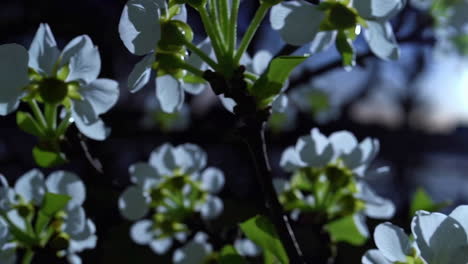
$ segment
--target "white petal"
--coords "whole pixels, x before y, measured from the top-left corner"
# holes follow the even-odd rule
[[[72,237],[80,235],[84,230],[86,227],[86,217],[84,209],[80,206],[79,206],[67,211],[67,215],[66,219],[64,223],[63,230]]]
[[[194,144],[186,143],[178,146],[175,151],[176,164],[186,172],[191,173],[198,171],[205,167],[207,162],[207,155],[205,151],[201,148]]]
[[[280,162],[280,166],[287,172],[292,172],[299,168],[304,167],[305,165],[300,159],[299,155],[296,151],[294,147],[288,147],[283,153]]]
[[[148,198],[144,197],[142,191],[138,188],[134,186],[130,186],[123,192],[119,199],[119,208],[122,215],[129,220],[135,220],[139,219],[147,214],[149,210],[148,205]]]
[[[153,233],[152,231],[153,225],[152,221],[148,220],[144,220],[136,222],[135,222],[132,226],[130,230],[130,235],[133,241],[138,244],[143,245],[147,245],[152,241],[153,237]]]
[[[212,251],[212,246],[206,242],[207,239],[205,233],[197,233],[194,239],[188,243],[183,247],[175,251],[173,256],[173,260],[172,260],[174,264],[188,264],[203,263],[205,259]]]
[[[197,95],[203,92],[207,86],[207,84],[205,83],[182,83],[181,85],[184,91],[194,95]]]
[[[319,32],[317,33],[315,38],[314,39],[311,43],[309,49],[310,53],[313,54],[319,53],[326,50],[331,46],[334,44],[336,38],[337,32],[338,31],[322,31],[324,32]]]
[[[62,56],[62,63],[68,63],[70,72],[67,77],[66,81],[75,81],[79,80],[85,83],[89,83],[95,80],[98,76],[100,72],[101,68],[101,61],[99,52],[97,47],[93,43],[91,39],[87,35],[83,35],[76,38],[71,41],[68,45]]]
[[[116,81],[108,79],[97,79],[85,86],[80,88],[80,94],[93,106],[94,112],[98,115],[105,113],[116,104],[119,96],[119,89],[118,84]]]
[[[141,89],[148,83],[151,76],[151,72],[152,68],[151,67],[155,60],[155,55],[151,53],[146,56],[139,62],[135,65],[133,69],[128,78],[128,85],[130,92],[134,93],[135,92],[139,91]]]
[[[202,174],[202,188],[207,191],[211,193],[218,193],[222,188],[224,186],[225,180],[223,172],[216,168],[210,167],[206,169],[205,169]]]
[[[273,56],[269,51],[265,50],[260,50],[262,51],[257,52],[254,57],[253,60],[253,69],[255,73],[260,75],[266,70],[269,65],[270,62],[273,57]]]
[[[95,140],[103,140],[107,138],[110,133],[110,129],[106,127],[104,123],[97,115],[92,106],[90,102],[86,100],[74,100],[72,108],[72,117],[79,131],[88,137]]]
[[[449,216],[459,222],[459,223],[463,228],[464,229],[466,234],[468,234],[468,220],[467,222],[468,216],[468,205],[461,205],[457,207],[456,207]]]
[[[315,137],[309,136],[303,136],[299,138],[296,144],[295,149],[299,156],[302,161],[311,167],[319,167],[324,166],[330,162],[333,156],[333,150],[331,144],[324,145],[325,141],[323,141],[319,135],[318,129],[315,133],[314,131]],[[325,148],[322,147],[325,146]]]
[[[153,151],[150,156],[149,163],[154,167],[155,167],[160,175],[172,175],[174,170],[177,168],[175,155],[173,146],[170,144],[166,143]]]
[[[82,261],[80,257],[76,254],[71,254],[67,255],[67,261],[71,264],[82,264]]]
[[[205,204],[201,207],[200,211],[201,217],[205,220],[211,220],[218,217],[220,215],[224,208],[222,200],[218,197],[209,195]]]
[[[49,175],[46,180],[46,186],[48,192],[67,195],[71,197],[71,199],[66,207],[70,208],[82,205],[86,197],[86,191],[85,186],[81,179],[73,173],[64,171],[56,171]]]
[[[362,258],[362,260],[361,258],[362,264],[391,264],[391,262],[386,259],[385,258],[379,250],[373,249],[372,250],[368,250]]]
[[[272,106],[273,111],[276,112],[282,113],[286,111],[287,107],[288,107],[289,101],[288,97],[284,94],[281,94],[273,101]]]
[[[46,191],[44,179],[44,175],[37,169],[34,169],[29,171],[24,174],[17,180],[14,188],[17,194],[21,195],[27,202],[33,201],[34,205],[41,205],[43,197]]]
[[[129,0],[125,6],[122,13],[119,24],[119,31],[120,37],[127,49],[132,53],[138,55],[144,55],[154,50],[161,37],[161,33],[158,3],[152,0]]]
[[[357,9],[360,16],[366,19],[377,19],[386,20],[392,17],[397,13],[402,10],[406,2],[405,0],[354,0],[353,3],[353,7]]]
[[[226,97],[222,94],[217,97],[220,99],[222,104],[229,112],[234,113],[234,108],[237,104],[232,98]]]
[[[335,158],[339,157],[343,154],[348,154],[352,152],[357,146],[358,145],[358,141],[357,140],[353,134],[347,131],[340,131],[332,133],[329,137],[329,140],[332,145],[335,152]]]
[[[358,185],[359,193],[356,194],[356,197],[364,201],[365,203],[365,207],[364,211],[366,215],[372,218],[379,219],[388,219],[394,216],[395,211],[395,207],[393,203],[389,200],[381,197],[374,193],[374,192],[367,184],[363,182],[359,182]]]
[[[172,245],[172,238],[161,238],[163,239],[158,239],[151,241],[149,245],[150,245],[151,249],[157,254],[163,254],[167,252],[170,248]]]
[[[171,113],[178,111],[182,108],[185,96],[184,90],[179,81],[173,77],[169,75],[165,75],[156,78],[156,96],[160,104],[161,108],[164,112]]]
[[[191,53],[189,57],[186,61],[186,62],[195,67],[201,70],[205,70],[209,67],[208,66],[205,61],[200,58],[196,53]],[[209,38],[206,38],[196,46],[212,59],[216,61],[215,55],[211,42]]]
[[[138,163],[130,166],[129,170],[131,177],[131,181],[136,184],[140,186],[145,190],[146,190],[152,186],[156,185],[159,181],[161,177],[155,168],[146,163]]]
[[[70,245],[68,250],[72,253],[76,252],[80,252],[86,249],[92,249],[96,247],[97,241],[97,236],[95,235],[96,231],[95,225],[89,218],[86,223],[85,227],[81,233],[73,236],[71,238]]]
[[[274,178],[273,181],[273,185],[277,194],[280,194],[290,188],[289,180],[288,182],[286,179],[280,178]]]
[[[281,36],[286,43],[293,45],[300,46],[313,40],[319,29],[320,24],[324,17],[324,13],[317,8],[317,6],[302,0],[299,1],[283,2],[277,5],[273,6],[270,16],[270,22],[274,30],[278,30],[280,32]]]
[[[178,20],[183,22],[187,22],[187,11],[185,5],[186,4],[180,4],[182,5],[178,5],[180,6],[180,10],[179,13],[172,18],[174,20]]]
[[[377,226],[374,232],[374,240],[376,245],[385,258],[393,262],[406,262],[406,256],[410,254],[411,244],[408,237],[403,229],[390,223],[386,222]]]
[[[7,223],[4,222],[3,218],[0,218],[0,250],[3,246],[8,240],[10,236],[9,228],[8,227]]]
[[[461,249],[467,245],[467,236],[462,227],[454,218],[438,213],[430,213],[423,211],[418,211],[412,222],[412,230],[417,244],[423,258],[429,263],[466,263],[467,260],[463,254],[458,253]],[[464,259],[464,261],[456,260],[454,258],[455,256]]]
[[[234,246],[238,253],[242,256],[255,257],[259,255],[262,251],[261,248],[251,241],[252,240],[246,239],[239,239],[234,242]]]
[[[0,45],[0,81],[1,85],[0,92],[0,115],[7,115],[18,108],[19,100],[23,93],[22,89],[29,83],[28,70],[28,53],[24,47],[16,44],[6,44],[4,45]]]
[[[382,59],[387,60],[397,60],[399,57],[399,48],[390,23],[388,22],[371,21],[367,21],[368,27],[365,33],[365,37],[370,48],[375,55]]]
[[[353,221],[360,234],[365,237],[369,237],[369,231],[366,222],[366,217],[361,213],[357,213],[353,215]]]
[[[49,24],[40,24],[40,25],[32,42],[29,51],[29,66],[34,69],[40,73],[45,74],[49,76],[53,75],[53,70],[54,66],[57,62],[60,53],[57,47],[55,39],[48,25]]]

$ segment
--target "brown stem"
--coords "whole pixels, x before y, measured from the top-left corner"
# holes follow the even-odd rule
[[[264,130],[266,122],[263,121],[259,122],[251,122],[245,125],[243,132],[244,140],[245,140],[255,164],[257,178],[261,186],[266,206],[269,212],[269,216],[273,223],[289,258],[290,262],[296,264],[306,263],[304,259],[303,255],[290,224],[287,215],[285,215],[282,207],[277,197],[277,194],[274,188],[272,180],[272,175],[267,153],[264,135]]]

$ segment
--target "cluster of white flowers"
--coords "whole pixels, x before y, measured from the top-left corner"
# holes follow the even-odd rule
[[[344,181],[352,183],[349,187],[348,184],[337,188],[349,189],[350,193],[356,201],[363,203],[363,208],[357,208],[358,210],[354,216],[355,223],[362,235],[367,236],[368,232],[365,222],[365,216],[380,219],[387,219],[392,217],[395,211],[395,207],[391,201],[377,195],[365,181],[365,177],[369,172],[368,168],[370,164],[376,156],[379,150],[379,143],[377,139],[366,138],[362,142],[358,142],[354,135],[347,131],[340,131],[332,133],[329,137],[324,136],[317,128],[313,128],[310,134],[299,138],[295,146],[288,147],[283,153],[280,164],[285,171],[290,172],[295,172],[305,168],[309,168],[324,169],[316,179],[317,182],[330,181],[331,186],[339,184]],[[355,176],[354,179],[347,179],[343,180],[339,175],[334,183],[333,175],[325,175],[328,173],[326,168],[331,165],[343,170],[344,172],[349,171]],[[286,191],[291,188],[290,183],[282,179],[276,179],[275,184],[279,193]],[[303,198],[313,205],[319,199],[313,196]],[[372,174],[381,173],[387,169],[384,167],[372,172]],[[325,178],[330,176],[330,180]]]
[[[82,206],[86,196],[85,184],[75,174],[65,171],[57,171],[52,173],[45,179],[43,174],[38,169],[33,169],[23,175],[18,179],[13,187],[10,187],[4,177],[0,174],[0,262],[5,264],[16,263],[16,249],[27,246],[38,246],[36,245],[24,245],[21,241],[21,237],[15,237],[19,230],[25,234],[29,234],[31,231],[30,227],[35,224],[37,229],[37,223],[31,223],[32,219],[39,219],[43,216],[37,216],[33,215],[41,210],[44,205],[47,193],[67,195],[71,198],[66,205],[63,211],[57,212],[52,218],[58,230],[54,230],[52,234],[65,240],[65,247],[58,248],[57,255],[66,257],[71,264],[80,264],[82,259],[76,254],[86,249],[93,249],[96,245],[97,239],[95,226],[91,219],[87,218],[84,210]],[[53,243],[54,235],[50,240],[50,234],[45,233],[41,230],[35,230],[34,238],[40,241],[48,236],[47,243]],[[48,244],[40,246],[44,247]]]
[[[375,243],[378,249],[373,249],[366,252],[362,259],[362,264],[379,264],[404,263],[408,264],[412,263],[421,264],[457,264],[468,263],[468,205],[463,205],[457,207],[448,215],[423,211],[418,211],[412,220],[411,226],[412,236],[411,238],[407,236],[403,229],[388,222],[378,225],[374,232],[374,237]]]
[[[98,50],[87,35],[78,36],[69,42],[61,52],[58,48],[54,37],[48,25],[41,23],[28,51],[23,47],[17,44],[8,44],[0,45],[0,81],[2,85],[0,92],[0,115],[6,115],[16,110],[21,99],[27,100],[36,99],[53,105],[62,104],[66,106],[67,111],[71,111],[71,117],[80,131],[88,137],[97,140],[104,140],[110,133],[99,116],[109,110],[117,101],[119,94],[118,83],[108,79],[97,79],[101,68],[101,60]]]
[[[367,28],[365,38],[370,48],[375,55],[383,59],[397,59],[399,55],[399,49],[389,20],[404,8],[407,0],[386,0],[388,1],[374,0],[336,1],[327,1],[323,2],[319,5],[315,5],[303,0],[295,1],[283,2],[273,7],[270,18],[273,29],[278,30],[284,41],[289,44],[299,46],[310,43],[310,53],[317,53],[323,51],[335,42],[339,30],[353,30],[355,34],[359,34],[362,27]],[[324,26],[322,23],[329,17],[334,20],[328,21],[331,25]],[[302,25],[308,25],[304,28]],[[342,17],[338,17],[341,13]]]
[[[119,209],[124,217],[133,221],[140,219],[153,210],[153,220],[146,219],[137,221],[133,226],[130,233],[132,238],[136,243],[150,246],[157,254],[163,254],[170,248],[173,242],[173,237],[180,241],[184,241],[189,233],[184,222],[199,213],[202,219],[211,220],[219,216],[223,209],[223,201],[215,195],[221,190],[225,182],[224,175],[220,170],[212,167],[205,168],[207,161],[206,153],[199,147],[193,144],[185,144],[174,147],[169,144],[164,144],[152,152],[148,163],[137,163],[130,167],[131,180],[135,185],[128,187],[122,194],[119,200]]]

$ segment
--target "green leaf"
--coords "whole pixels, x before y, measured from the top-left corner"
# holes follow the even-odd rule
[[[348,216],[343,218],[342,218],[332,222],[326,225],[325,229],[329,232],[331,236],[333,241],[338,242],[345,242],[357,246],[363,245],[367,241],[367,237],[363,236],[359,231],[352,216]]]
[[[223,247],[220,253],[220,257],[219,262],[221,264],[245,264],[246,262],[242,256],[240,256],[234,247],[230,245]]]
[[[264,264],[280,264],[282,263],[278,261],[278,260],[273,254],[268,251],[264,251]]]
[[[287,80],[293,69],[306,60],[310,56],[281,56],[273,59],[267,69],[254,84],[249,90],[250,94],[254,96],[256,99],[259,107],[262,108],[266,107],[271,104],[275,96],[279,94],[284,84]]]
[[[414,195],[410,205],[410,217],[414,216],[415,212],[419,210],[423,210],[431,212],[437,211],[449,205],[451,203],[449,202],[435,203],[425,190],[421,188],[418,188]]]
[[[337,50],[341,54],[343,65],[344,66],[354,66],[355,64],[355,58],[354,47],[353,47],[351,42],[346,35],[347,34],[343,31],[339,31],[335,42]]]
[[[16,121],[18,125],[19,128],[25,132],[33,135],[37,137],[43,137],[44,135],[43,129],[42,129],[36,121],[31,115],[30,113],[22,112],[23,111],[18,111],[16,115]]]
[[[265,252],[267,251],[274,255],[282,264],[288,264],[289,260],[286,253],[284,248],[280,241],[273,225],[269,220],[269,219],[263,216],[256,216],[240,224],[240,227],[247,237],[262,248]]]
[[[61,152],[55,152],[46,150],[36,146],[35,148],[34,146],[32,153],[36,164],[42,167],[47,168],[58,166],[63,164],[67,162],[67,160],[65,154]]]

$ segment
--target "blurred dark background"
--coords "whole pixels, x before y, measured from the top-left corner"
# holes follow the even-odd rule
[[[267,136],[270,159],[277,177],[285,176],[278,164],[283,150],[288,146],[295,144],[297,138],[318,126],[324,134],[343,129],[353,132],[359,139],[374,137],[380,139],[381,149],[375,164],[390,166],[392,171],[385,177],[369,179],[379,194],[394,201],[399,210],[392,222],[409,228],[409,201],[417,187],[424,187],[436,201],[452,201],[454,205],[468,202],[468,131],[465,124],[468,119],[468,63],[459,55],[436,55],[437,39],[433,33],[433,18],[419,10],[409,6],[391,22],[401,45],[401,60],[397,62],[383,62],[372,55],[362,38],[357,40],[358,66],[350,72],[343,70],[335,47],[314,56],[293,75],[288,93],[290,97],[289,122],[281,121],[273,124]],[[182,125],[163,124],[157,110],[150,106],[154,101],[154,84],[149,85],[137,94],[129,94],[126,83],[127,77],[138,58],[129,53],[120,41],[117,28],[125,0],[38,1],[0,0],[0,44],[18,43],[28,47],[40,22],[49,24],[61,49],[75,36],[87,34],[100,49],[102,64],[101,77],[119,80],[121,96],[117,105],[102,117],[106,123],[113,130],[107,141],[97,142],[79,136],[78,130],[72,126],[67,135],[68,139],[64,147],[72,162],[60,168],[78,173],[87,185],[87,199],[84,205],[88,215],[97,224],[98,246],[81,254],[84,263],[169,263],[169,259],[156,256],[149,248],[134,244],[127,234],[131,223],[121,217],[117,208],[117,198],[129,183],[128,166],[139,161],[146,161],[154,148],[166,142],[176,145],[187,142],[198,144],[208,153],[208,164],[222,169],[226,176],[226,185],[221,195],[225,202],[225,210],[220,219],[211,224],[214,231],[222,224],[233,225],[265,210],[247,150],[236,134],[237,121],[231,113],[226,111],[209,89],[200,95],[188,97]],[[37,139],[17,129],[14,114],[0,118],[0,173],[6,176],[11,184],[25,172],[36,167],[30,153]],[[267,19],[249,51],[251,55],[264,48],[274,54],[284,46],[277,33],[271,31]],[[371,238],[363,248],[340,244],[337,263],[359,263],[364,250],[374,246]],[[308,107],[295,100],[294,93],[302,89],[323,95],[325,102],[313,102]],[[243,1],[239,23],[241,32],[245,29],[257,6],[257,1]],[[202,41],[204,34],[197,15],[189,8],[189,23],[198,35],[195,41]],[[86,156],[86,151],[101,163],[103,173],[99,172]],[[368,221],[370,231],[379,222]],[[88,150],[82,147],[84,141]],[[41,170],[46,173],[53,170]]]

